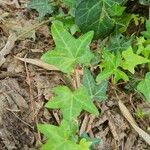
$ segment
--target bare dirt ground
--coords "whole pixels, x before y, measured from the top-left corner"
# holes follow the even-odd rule
[[[27,58],[35,59],[39,59],[44,52],[55,46],[49,31],[50,23],[44,23],[40,26],[37,18],[38,14],[34,11],[28,10],[26,7],[29,0],[12,0],[0,0],[0,74],[0,150],[34,150],[38,149],[40,144],[43,140],[43,138],[36,129],[36,125],[39,123],[45,123],[58,124],[60,121],[60,115],[58,111],[49,111],[43,107],[47,100],[51,98],[52,94],[51,89],[59,84],[65,84],[62,74],[56,71],[50,71],[27,62]],[[109,85],[108,96],[107,102],[97,103],[97,107],[101,110],[101,117],[96,118],[86,113],[82,114],[79,119],[80,125],[80,133],[87,131],[90,137],[95,137],[101,139],[101,143],[94,149],[99,150],[150,150],[148,145],[131,126],[122,114],[118,106],[117,97],[114,93],[116,87]],[[120,89],[119,100],[120,98],[130,111],[139,126],[145,131],[150,125],[150,105],[146,104],[140,97],[138,100],[134,98],[134,93],[126,92]],[[135,116],[135,109],[139,107],[144,110],[147,114],[145,118],[140,119]],[[15,57],[24,58],[25,61],[21,61]]]

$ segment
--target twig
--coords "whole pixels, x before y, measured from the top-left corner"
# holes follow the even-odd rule
[[[27,63],[25,61],[25,67],[27,75],[27,83],[29,86],[29,94],[31,103],[31,107],[33,114],[33,121],[34,119],[37,127],[38,124],[38,120],[37,116],[35,112],[35,108],[36,106],[33,95],[33,90],[32,89],[30,75],[27,67]],[[41,138],[39,130],[38,132],[37,130],[38,134],[38,140],[41,141]]]

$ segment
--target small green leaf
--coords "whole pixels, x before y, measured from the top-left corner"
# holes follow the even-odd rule
[[[102,64],[99,65],[102,66],[104,68],[101,73],[97,76],[96,81],[99,82],[103,81],[103,80],[107,79],[112,75],[114,75],[114,81],[112,82],[116,83],[118,80],[123,79],[124,81],[128,81],[129,80],[127,75],[122,71],[118,68],[121,67],[122,61],[122,57],[121,59],[120,53],[118,53],[115,55],[106,50],[104,50],[103,55],[103,59]]]
[[[130,48],[129,48],[125,51],[123,51],[122,55],[125,60],[124,61],[122,64],[123,69],[129,70],[130,72],[134,74],[135,70],[134,69],[137,65],[146,63],[150,62],[150,60],[147,59],[143,57],[133,53],[133,50],[131,46]]]
[[[81,111],[84,110],[85,110],[96,115],[100,114],[99,113],[96,107],[93,103],[88,93],[88,92],[85,87],[81,87],[77,89],[73,92],[67,87],[65,86],[62,86],[54,88],[54,92],[56,96],[51,99],[46,105],[47,108],[53,108],[60,109],[63,115],[63,118],[66,120],[70,121],[75,120],[78,115],[80,115]]]
[[[78,145],[77,142],[77,141],[72,140],[72,136],[76,137],[76,128],[70,128],[69,123],[66,121],[64,119],[59,127],[57,126],[45,124],[39,124],[38,126],[38,130],[46,136],[47,140],[46,144],[43,145],[41,149],[42,150],[74,150],[89,150],[90,143],[82,139]],[[84,148],[86,149],[83,149]]]
[[[92,147],[96,145],[101,143],[101,140],[97,138],[93,138],[89,137],[89,135],[87,133],[83,132],[80,137],[81,138],[83,138],[92,143],[91,145]]]
[[[100,83],[101,84],[96,85],[96,83],[93,77],[90,72],[86,67],[84,70],[83,80],[83,84],[88,90],[91,97],[91,99],[100,101],[108,99],[107,98],[106,94],[108,83],[109,82],[105,80]]]
[[[146,75],[145,79],[138,84],[137,89],[137,90],[143,94],[148,102],[150,102],[150,73],[149,71]]]
[[[62,23],[58,21],[54,21],[51,29],[52,33],[56,46],[55,50],[51,51],[49,51],[45,54],[42,56],[42,60],[47,63],[54,65],[59,68],[62,72],[67,73],[71,73],[76,65],[81,64],[85,65],[89,64],[92,58],[93,58],[93,54],[90,51],[90,50],[89,46],[93,37],[93,33],[92,31],[85,34],[76,39],[65,29]]]
[[[141,33],[145,38],[150,39],[150,20],[146,20],[146,30],[148,31],[144,31]]]
[[[43,18],[46,14],[51,14],[52,13],[54,9],[53,8],[49,3],[48,0],[33,0],[28,4],[28,8],[34,9],[38,11],[39,15],[39,18]]]

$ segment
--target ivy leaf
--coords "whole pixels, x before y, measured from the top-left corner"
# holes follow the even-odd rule
[[[146,30],[148,31],[144,31],[140,33],[145,37],[145,38],[150,39],[150,20],[146,20]]]
[[[116,33],[113,37],[112,35],[111,41],[108,47],[107,48],[108,50],[113,51],[115,52],[120,51],[120,52],[127,49],[129,47],[130,47],[131,44],[133,39],[132,37],[128,38],[122,35],[123,34]]]
[[[143,94],[146,98],[147,101],[150,102],[150,73],[149,71],[146,75],[145,79],[138,84],[137,89],[137,90]]]
[[[67,87],[65,86],[62,86],[54,88],[54,92],[56,96],[51,99],[46,105],[47,108],[53,108],[60,109],[63,115],[63,118],[66,120],[70,121],[75,120],[78,115],[80,115],[81,111],[84,110],[85,110],[96,115],[98,115],[99,114],[97,109],[96,107],[91,100],[90,96],[89,96],[88,92],[85,87],[81,87],[77,89],[73,92]]]
[[[47,140],[46,144],[42,146],[41,150],[54,150],[52,149],[59,150],[89,150],[91,143],[86,141],[87,140],[82,139],[78,145],[77,142],[77,141],[72,140],[72,136],[76,137],[76,128],[74,129],[69,126],[67,121],[63,120],[60,126],[59,127],[57,126],[46,124],[39,124],[38,126],[38,130],[46,136]]]
[[[88,90],[91,97],[91,99],[97,100],[99,101],[106,100],[107,98],[106,94],[108,83],[106,80],[101,82],[100,84],[96,85],[96,83],[93,77],[90,72],[86,67],[84,70],[83,80],[83,84]]]
[[[100,82],[108,78],[112,75],[114,75],[114,79],[113,81],[115,84],[118,80],[123,79],[124,81],[128,81],[129,80],[127,75],[122,71],[118,68],[121,67],[122,61],[122,57],[121,59],[120,53],[118,53],[115,55],[105,50],[104,49],[103,56],[103,60],[101,64],[102,67],[104,68],[101,73],[97,76],[96,81],[99,82]]]
[[[90,51],[90,50],[89,46],[93,37],[93,33],[92,31],[85,34],[76,39],[65,29],[62,23],[58,21],[54,21],[51,29],[52,33],[56,46],[55,50],[51,51],[49,51],[45,54],[42,56],[42,60],[47,63],[52,64],[59,68],[62,72],[66,73],[70,73],[76,65],[80,64],[87,65],[91,60],[93,56],[93,55]]]
[[[89,137],[89,135],[85,132],[83,132],[80,137],[81,138],[83,138],[90,142],[92,142],[91,147],[97,146],[96,145],[101,143],[101,140],[97,138],[93,138]]]
[[[122,65],[123,69],[128,70],[132,73],[134,74],[135,70],[134,69],[137,65],[146,63],[150,62],[150,60],[147,59],[143,57],[133,53],[133,51],[132,47],[129,47],[127,50],[122,52],[122,55],[125,60],[123,61]]]
[[[43,18],[46,14],[51,14],[52,13],[54,9],[53,8],[49,3],[48,0],[33,0],[28,4],[28,8],[34,9],[38,11],[39,15],[39,18]]]
[[[76,10],[75,11],[75,20],[76,24],[80,27],[81,31],[85,33],[88,31],[89,31],[93,30],[95,34],[95,38],[101,37],[102,38],[103,38],[110,34],[110,33],[114,27],[115,23],[115,21],[113,17],[111,16],[113,11],[113,13],[116,17],[116,8],[120,10],[119,11],[120,15],[123,11],[119,6],[123,1],[124,0],[82,0],[77,6]]]

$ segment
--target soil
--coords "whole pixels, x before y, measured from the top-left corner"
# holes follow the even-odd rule
[[[44,104],[53,96],[52,88],[61,84],[65,84],[64,79],[61,73],[57,71],[52,71],[38,67],[39,66],[25,61],[20,61],[16,57],[24,58],[39,59],[44,52],[53,48],[54,44],[49,28],[50,24],[46,23],[33,30],[27,34],[22,34],[25,32],[35,27],[35,25],[39,24],[38,13],[32,10],[27,9],[28,0],[0,0],[0,52],[7,50],[4,56],[0,56],[0,150],[35,150],[39,149],[41,143],[44,140],[42,135],[37,131],[36,126],[39,123],[59,124],[61,119],[58,110],[50,111],[44,108]],[[135,97],[136,93],[124,89],[124,85],[116,86],[109,84],[108,94],[108,98],[107,102],[95,103],[101,112],[100,116],[96,118],[87,113],[83,113],[79,118],[80,126],[80,133],[87,132],[90,137],[101,139],[101,142],[93,149],[98,150],[150,150],[150,146],[144,141],[128,122],[122,114],[118,106],[117,97],[114,92],[119,90],[118,95],[120,100],[125,104],[137,123],[139,127],[148,132],[147,129],[150,123],[150,105],[148,104],[140,98]],[[147,114],[144,118],[140,119],[135,114],[136,107],[144,110]],[[22,36],[18,38],[19,35],[23,35]]]

